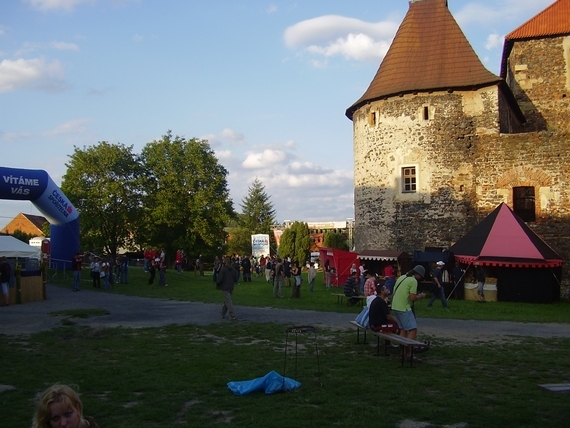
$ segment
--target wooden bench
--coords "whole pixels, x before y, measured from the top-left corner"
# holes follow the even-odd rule
[[[365,300],[366,298],[367,297],[362,295],[358,296],[349,296],[351,297],[346,296],[342,293],[332,293],[330,294],[334,297],[335,295],[337,298],[337,304],[341,304],[344,302],[344,298],[347,297],[347,305],[349,305],[350,300],[348,299],[352,299]]]
[[[357,328],[357,343],[360,343],[360,330],[364,331],[364,337],[363,344],[366,344],[366,335],[368,331],[377,338],[377,355],[380,355],[380,339],[384,339],[384,355],[388,355],[388,343],[397,343],[402,347],[410,349],[410,367],[413,367],[414,353],[414,349],[426,346],[426,343],[419,342],[419,341],[407,338],[394,333],[376,332],[365,327],[353,320],[349,323]],[[401,364],[403,368],[406,359],[406,349],[403,349],[401,353]]]

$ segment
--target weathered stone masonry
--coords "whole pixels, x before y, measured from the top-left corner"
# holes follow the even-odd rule
[[[570,260],[570,78],[570,36],[515,41],[508,58],[506,80],[527,122],[513,125],[513,115],[496,85],[472,90],[420,92],[370,101],[353,113],[354,143],[355,226],[355,246],[357,251],[375,249],[392,249],[412,252],[428,246],[449,247],[503,201],[513,208],[513,186],[532,186],[535,190],[536,221],[527,223],[566,260],[566,271]],[[413,193],[402,193],[402,167],[415,166],[417,173],[417,190]]]

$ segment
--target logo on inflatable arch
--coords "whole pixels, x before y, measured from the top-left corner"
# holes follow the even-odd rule
[[[0,167],[0,199],[13,200],[30,200],[50,223],[51,243],[51,262],[61,261],[66,267],[73,256],[79,249],[79,214],[73,205],[53,181],[46,171],[40,170],[31,170]]]

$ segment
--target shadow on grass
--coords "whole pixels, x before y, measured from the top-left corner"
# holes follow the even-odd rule
[[[570,416],[567,396],[553,394],[538,388],[539,383],[570,383],[569,339],[536,339],[524,338],[492,344],[434,340],[432,349],[421,355],[423,363],[411,368],[401,368],[396,349],[377,357],[375,343],[356,345],[355,331],[317,330],[320,368],[318,373],[313,337],[299,335],[297,346],[297,379],[302,385],[298,391],[267,396],[261,393],[235,397],[227,388],[227,382],[253,379],[273,370],[293,378],[295,353],[291,348],[285,365],[285,326],[277,324],[220,324],[208,326],[173,326],[145,329],[96,329],[72,326],[24,337],[3,337],[0,343],[0,360],[3,364],[3,383],[14,388],[0,394],[6,411],[1,425],[6,428],[18,427],[28,423],[33,412],[33,397],[52,383],[61,382],[76,385],[81,394],[86,414],[94,416],[101,427],[169,427],[183,425],[198,427],[224,426],[241,427],[283,427],[428,426],[432,427],[453,426],[479,427],[500,426],[534,427],[539,426],[565,426]]]

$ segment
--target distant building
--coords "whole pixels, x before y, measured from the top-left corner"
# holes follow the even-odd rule
[[[323,247],[324,238],[325,234],[330,232],[343,234],[347,240],[348,245],[352,248],[352,240],[354,224],[354,219],[348,219],[344,221],[329,221],[307,222],[309,232],[312,242],[310,252],[318,252],[321,247]],[[289,220],[285,220],[283,224],[284,228],[290,227],[293,221]],[[281,229],[280,233],[282,233]]]
[[[449,10],[446,0],[423,0],[409,2],[409,9],[367,90],[345,113],[353,123],[355,222],[354,239],[356,251],[371,250],[401,250],[409,253],[429,247],[448,248],[501,203],[505,203],[567,260],[570,256],[570,145],[570,0],[558,0],[505,37],[500,76],[493,74],[484,67]]]
[[[0,232],[4,234],[12,234],[18,230],[26,234],[31,235],[38,237],[44,237],[43,230],[43,225],[48,222],[46,218],[42,216],[20,213],[16,217],[7,224]]]

